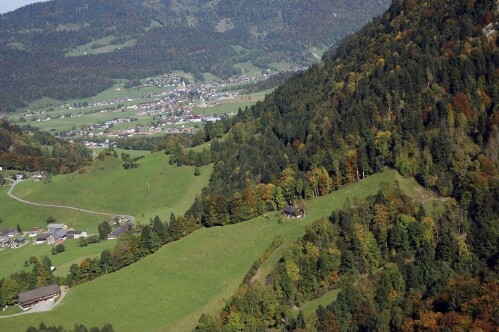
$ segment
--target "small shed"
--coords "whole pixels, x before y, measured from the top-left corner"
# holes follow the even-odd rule
[[[51,299],[61,294],[61,289],[57,284],[53,284],[48,286],[37,288],[36,289],[21,293],[18,296],[18,301],[19,305],[23,308],[28,308],[37,303],[43,301]]]
[[[304,209],[299,208],[290,206],[289,205],[284,208],[283,213],[287,218],[295,219],[299,219],[304,217],[305,216],[305,212]]]

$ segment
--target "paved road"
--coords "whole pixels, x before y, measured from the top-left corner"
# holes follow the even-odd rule
[[[128,215],[114,214],[95,211],[69,206],[49,204],[44,204],[27,201],[17,197],[12,193],[17,184],[25,180],[18,180],[13,182],[7,194],[10,197],[22,203],[34,206],[44,207],[57,208],[69,209],[77,211],[86,213],[102,215],[106,216],[111,217],[118,215],[122,216],[129,219],[130,221],[135,222],[136,217]]]

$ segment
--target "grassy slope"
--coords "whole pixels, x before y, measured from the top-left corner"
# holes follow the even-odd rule
[[[53,177],[52,182],[48,184],[39,183],[29,181],[21,184],[15,189],[15,194],[24,199],[41,203],[62,204],[103,212],[129,214],[136,216],[139,222],[148,222],[150,218],[158,215],[162,218],[168,218],[171,212],[182,214],[190,207],[195,197],[208,182],[212,166],[201,167],[201,176],[194,176],[195,167],[177,167],[169,165],[167,156],[161,151],[147,156],[139,161],[140,166],[135,169],[126,170],[122,168],[122,161],[118,158],[109,157],[102,161],[97,160],[92,166],[86,168],[86,172],[82,174],[74,173],[67,175]]]
[[[1,322],[8,331],[24,331],[29,325],[38,325],[40,321],[50,324],[61,324],[70,327],[76,322],[91,325],[101,325],[105,322],[111,322],[117,331],[190,331],[195,325],[202,312],[216,314],[236,289],[253,262],[262,254],[277,234],[282,234],[285,243],[262,267],[260,275],[267,273],[279,258],[285,249],[304,233],[305,228],[321,216],[328,216],[332,210],[342,208],[347,201],[373,194],[379,189],[380,183],[393,180],[397,175],[395,171],[390,170],[345,187],[331,195],[307,202],[307,216],[299,221],[288,221],[280,225],[275,216],[269,220],[262,217],[243,223],[219,228],[201,229],[178,241],[165,246],[158,252],[118,272],[74,288],[62,305],[51,312],[6,319]]]
[[[108,156],[103,162],[97,160],[84,174],[75,173],[67,175],[54,177],[52,183],[46,184],[39,182],[28,181],[16,187],[15,193],[29,200],[43,203],[66,204],[72,206],[113,213],[125,213],[135,215],[139,222],[146,223],[152,217],[159,215],[164,219],[168,218],[171,212],[182,214],[188,209],[194,200],[195,195],[200,193],[202,187],[206,186],[211,172],[211,166],[201,167],[201,177],[194,176],[194,167],[176,167],[168,164],[168,157],[162,153],[150,154],[140,161],[141,166],[133,170],[125,170],[121,167],[122,161]],[[59,222],[67,224],[71,228],[84,230],[91,234],[97,234],[97,225],[107,217],[65,209],[29,206],[9,198],[6,194],[8,187],[0,188],[0,216],[3,220],[0,228],[15,227],[18,223],[24,231],[28,230],[32,227],[46,227],[46,218],[51,215]],[[34,246],[30,243],[20,249],[0,251],[0,278],[25,269],[22,263],[31,256],[40,257],[48,255],[58,269],[57,274],[66,275],[71,264],[78,263],[84,258],[99,255],[102,250],[113,247],[115,242],[104,242],[81,248],[76,247],[76,241],[67,241],[65,245],[68,251],[51,257],[51,247],[47,245]],[[135,151],[126,151],[135,156]]]
[[[67,224],[71,228],[80,229],[89,232],[96,233],[96,227],[98,223],[102,222],[103,216],[85,213],[72,210],[30,206],[16,201],[6,195],[9,187],[2,187],[0,190],[0,217],[4,222],[0,224],[0,228],[14,228],[19,224],[24,232],[34,227],[46,227],[46,221],[49,216],[52,216],[59,222]],[[34,183],[33,184],[44,186],[42,182]]]
[[[74,263],[79,264],[83,258],[90,257],[99,256],[103,250],[114,247],[116,241],[104,241],[97,244],[93,244],[86,247],[77,247],[77,240],[67,240],[64,244],[66,251],[55,255],[51,255],[52,246],[44,244],[34,246],[32,241],[21,248],[13,250],[6,250],[0,251],[0,278],[8,277],[12,273],[24,271],[31,271],[32,266],[24,267],[24,261],[35,255],[40,261],[42,257],[47,256],[51,259],[52,263],[57,269],[55,274],[61,276],[66,276],[69,271],[70,266]]]

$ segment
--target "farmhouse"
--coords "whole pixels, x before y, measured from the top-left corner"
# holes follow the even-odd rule
[[[10,246],[12,249],[19,248],[26,244],[27,242],[25,238],[24,237],[20,237],[14,240],[10,241]]]
[[[18,233],[17,229],[13,228],[6,228],[2,230],[2,235],[4,236],[13,237],[18,235]]]
[[[43,301],[51,299],[61,294],[61,290],[59,286],[55,284],[47,286],[41,287],[36,289],[21,293],[18,296],[18,302],[20,307],[24,309],[28,308],[37,303]]]
[[[28,236],[31,237],[35,237],[40,233],[41,229],[38,227],[34,227],[29,231],[28,232]]]
[[[126,224],[115,229],[111,231],[108,235],[108,239],[116,239],[122,234],[130,231],[131,225],[127,223],[128,224]]]
[[[39,235],[36,238],[36,244],[40,244],[48,242],[47,241],[49,236],[51,236],[51,234],[47,233],[43,233]]]
[[[54,244],[62,242],[67,239],[66,233],[67,235],[67,230],[65,229],[58,229],[57,231],[50,233],[47,239],[47,243],[50,244]]]
[[[305,213],[303,209],[294,207],[288,205],[288,206],[285,207],[283,213],[287,218],[295,219],[299,219],[303,217],[304,217]]]

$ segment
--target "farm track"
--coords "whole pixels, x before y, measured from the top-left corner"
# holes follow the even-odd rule
[[[15,196],[13,193],[13,191],[17,184],[25,180],[18,180],[14,181],[7,194],[9,197],[22,203],[34,206],[52,208],[57,208],[68,209],[86,213],[101,215],[111,217],[119,215],[129,219],[131,222],[135,222],[135,216],[108,213],[96,211],[89,210],[76,207],[61,205],[49,204],[45,204],[33,202],[28,201]]]

